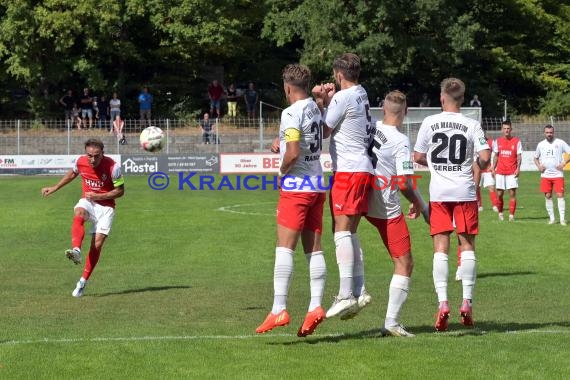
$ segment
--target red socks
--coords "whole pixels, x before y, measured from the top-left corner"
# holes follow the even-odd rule
[[[85,220],[80,216],[74,216],[73,221],[71,232],[72,238],[72,248],[81,248],[85,233],[84,226]]]
[[[91,246],[89,253],[87,257],[83,273],[83,279],[88,280],[91,274],[98,262],[100,255],[100,249],[98,249],[93,246]]]
[[[497,202],[497,204],[498,212],[501,213],[503,212],[503,209],[504,203],[502,199],[498,199]]]
[[[516,203],[517,205],[516,199],[510,199],[509,202],[509,207],[510,215],[514,215],[516,210]]]

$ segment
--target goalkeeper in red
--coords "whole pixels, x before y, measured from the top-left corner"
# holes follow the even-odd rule
[[[85,142],[85,154],[77,159],[74,167],[54,186],[42,188],[42,195],[46,197],[54,193],[71,182],[78,176],[82,176],[82,196],[75,206],[71,232],[72,238],[71,249],[66,250],[65,255],[76,264],[81,264],[81,249],[85,233],[84,223],[90,221],[92,238],[83,274],[72,293],[75,298],[83,295],[86,284],[98,262],[103,245],[110,232],[115,212],[115,199],[124,195],[124,179],[121,172],[120,164],[109,157],[104,156],[104,145],[100,139],[90,139]]]

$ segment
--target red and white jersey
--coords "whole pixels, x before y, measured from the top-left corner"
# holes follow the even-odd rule
[[[565,141],[555,138],[552,142],[548,142],[546,139],[540,142],[537,146],[536,151],[534,156],[539,160],[540,164],[545,167],[545,171],[541,173],[541,177],[548,178],[556,178],[563,177],[563,171],[556,168],[559,165],[564,162],[563,153],[570,153],[570,147]]]
[[[124,180],[122,176],[121,166],[109,157],[104,156],[99,165],[95,168],[91,167],[87,156],[81,156],[76,160],[73,171],[82,177],[82,198],[84,198],[86,192],[102,193],[106,193],[113,190],[114,188],[124,184]],[[104,206],[115,207],[115,202],[114,198],[109,200],[99,200],[95,202]]]
[[[317,105],[312,98],[299,100],[282,111],[279,136],[280,140],[280,152],[282,161],[286,151],[286,145],[288,141],[299,141],[300,149],[300,155],[284,180],[283,191],[312,192],[316,191],[324,192],[323,174],[320,159],[322,148],[322,119],[320,111]]]
[[[371,139],[372,126],[371,124],[370,107],[366,90],[360,85],[356,85],[349,88],[336,92],[331,100],[326,113],[325,122],[328,127],[335,130],[331,134],[330,150],[333,172],[364,172],[373,173],[372,163],[367,152]]]
[[[497,155],[497,165],[495,169],[496,174],[505,175],[514,175],[518,168],[518,160],[517,156],[522,153],[522,145],[520,139],[516,137],[511,137],[509,140],[502,136],[493,141],[493,153]]]
[[[413,163],[411,159],[411,145],[407,136],[403,134],[394,126],[386,125],[378,122],[374,131],[374,139],[370,148],[371,152],[372,160],[374,166],[375,184],[371,189],[368,200],[368,216],[380,219],[391,219],[399,216],[402,212],[398,193],[400,189],[398,185],[405,182],[403,176],[409,175],[413,175]]]
[[[473,179],[473,171],[472,167],[474,154],[486,149],[490,149],[485,138],[480,123],[459,113],[447,112],[426,117],[421,124],[414,150],[427,155],[427,160],[431,175],[430,184],[430,201],[437,202],[456,202],[476,200],[476,191]]]

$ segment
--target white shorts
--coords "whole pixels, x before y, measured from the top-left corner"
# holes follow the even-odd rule
[[[490,186],[494,186],[495,184],[495,179],[492,174],[491,172],[482,172],[481,175],[480,185],[481,187],[486,188]]]
[[[74,210],[77,208],[81,208],[85,209],[89,213],[89,217],[88,221],[91,222],[91,227],[90,234],[97,233],[109,235],[111,227],[113,222],[115,210],[111,207],[107,206],[103,206],[97,203],[89,201],[85,198],[81,198],[75,206]]]
[[[496,174],[495,176],[496,184],[496,188],[500,190],[503,190],[514,189],[518,188],[518,179],[519,178],[514,175],[506,175]]]

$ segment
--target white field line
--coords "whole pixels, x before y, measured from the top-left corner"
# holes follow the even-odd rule
[[[246,207],[257,206],[267,204],[273,204],[276,208],[277,202],[257,202],[259,203],[240,204],[225,206],[218,208],[217,211],[227,212],[246,215],[272,216],[275,216],[275,213],[268,213],[250,212],[246,211],[236,210],[242,207]]]
[[[108,337],[80,338],[49,338],[25,340],[13,340],[0,342],[0,346],[21,345],[35,345],[44,343],[53,344],[86,343],[109,342],[126,342],[149,341],[202,340],[244,340],[281,337],[290,338],[296,338],[296,334],[266,334],[262,335],[194,335],[172,336]],[[534,330],[508,330],[503,333],[508,334],[546,334],[565,335],[570,334],[570,330]],[[315,335],[314,338],[342,338],[346,334],[340,333],[335,334]],[[456,336],[453,331],[449,333],[441,333],[427,334],[424,336]],[[486,335],[486,332],[481,331],[478,335]]]

